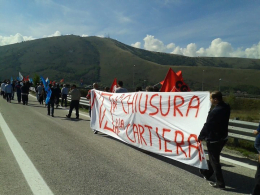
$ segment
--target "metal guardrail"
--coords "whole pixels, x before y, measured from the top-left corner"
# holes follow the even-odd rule
[[[253,130],[257,130],[259,123],[249,122],[237,120],[229,120],[229,128],[228,126],[229,132],[229,137],[231,137],[239,140],[240,139],[254,142],[256,137],[253,133]]]
[[[259,123],[248,122],[244,121],[236,120],[231,120],[230,118],[228,127],[229,131],[229,137],[234,138],[238,143],[238,140],[243,140],[255,142],[255,136],[252,131],[258,129]],[[81,97],[80,101],[80,105],[88,107],[90,106],[89,101],[87,98],[83,97]],[[34,87],[31,87],[30,90],[35,92],[35,91]],[[68,96],[68,101],[71,101],[70,96]]]

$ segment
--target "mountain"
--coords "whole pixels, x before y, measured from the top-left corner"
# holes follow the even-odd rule
[[[74,83],[78,84],[81,79],[86,86],[94,82],[98,82],[105,86],[110,86],[114,78],[124,81],[125,86],[130,91],[137,86],[144,86],[156,84],[163,80],[170,66],[176,72],[182,69],[184,81],[189,85],[192,90],[201,90],[203,85],[203,90],[209,90],[226,89],[244,90],[249,88],[254,91],[259,90],[260,82],[260,59],[254,59],[214,57],[188,57],[179,55],[157,52],[153,52],[132,47],[110,38],[88,37],[83,37],[72,35],[63,36],[39,39],[0,47],[0,79],[16,78],[19,71],[25,76],[30,75],[31,78],[36,74],[47,77],[51,80],[60,81],[63,77],[66,83]]]

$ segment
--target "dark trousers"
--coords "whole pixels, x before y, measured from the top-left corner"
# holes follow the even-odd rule
[[[48,108],[47,106],[48,114],[49,116],[50,114],[50,106],[51,108],[51,113],[53,116],[54,112],[54,100],[52,99],[50,99],[48,103]]]
[[[28,95],[22,95],[22,101],[24,106],[26,104],[27,106],[28,102]]]
[[[91,118],[91,106],[90,104],[89,111],[89,115]]]
[[[6,93],[6,99],[8,103],[10,101],[11,103],[11,98],[12,94],[10,93]]]
[[[201,169],[201,173],[205,176],[209,178],[210,177],[215,173],[216,181],[217,185],[223,187],[225,187],[225,184],[224,179],[222,173],[220,161],[220,154],[223,148],[227,141],[228,140],[223,140],[213,143],[207,142],[207,146],[209,159],[208,164],[209,170]]]
[[[21,101],[21,93],[18,93],[17,91],[17,99],[20,104]]]
[[[70,108],[68,116],[71,116],[72,111],[75,107],[76,113],[76,117],[79,117],[79,100],[72,100],[70,104]]]
[[[62,94],[61,106],[63,106],[63,102],[65,102],[65,107],[67,107],[67,94]]]
[[[55,104],[58,105],[59,105],[59,97],[55,98]]]

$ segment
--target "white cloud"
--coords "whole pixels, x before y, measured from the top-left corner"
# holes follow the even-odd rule
[[[6,37],[0,36],[0,46],[8,45],[11,44],[18,43],[23,41],[34,40],[34,38],[30,36],[29,37],[27,36],[22,36],[21,34],[17,33],[17,34],[13,36],[13,35],[8,36],[10,37]]]
[[[56,31],[55,33],[47,36],[42,36],[45,37],[52,37],[61,36],[61,35],[60,31]]]
[[[80,37],[88,37],[88,35],[84,34]]]
[[[175,46],[173,43],[171,43],[166,46],[163,42],[158,39],[154,38],[155,37],[151,35],[147,35],[143,40],[144,40],[144,49],[151,51],[165,52],[169,47],[172,48]]]
[[[137,48],[141,48],[141,42],[137,42],[133,44],[130,45],[133,47]]]

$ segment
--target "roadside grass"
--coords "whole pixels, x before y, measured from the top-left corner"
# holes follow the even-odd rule
[[[255,122],[259,122],[260,120],[260,110],[231,110],[231,112],[230,119],[239,118],[239,120],[244,121]]]

